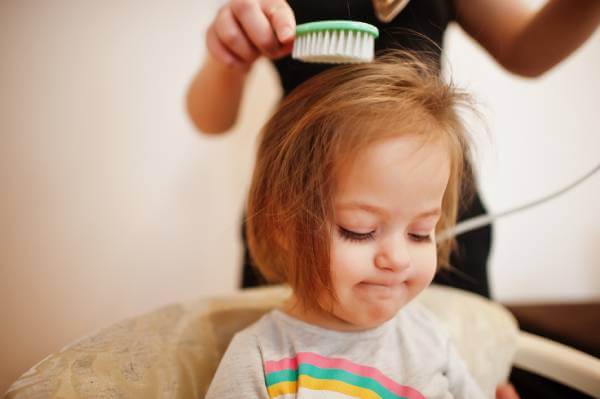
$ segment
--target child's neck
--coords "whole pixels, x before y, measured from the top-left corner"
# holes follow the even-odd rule
[[[299,299],[294,295],[293,295],[283,303],[280,310],[290,316],[306,323],[330,330],[344,332],[354,332],[363,331],[378,327],[379,326],[358,326],[341,319],[331,312],[327,312],[323,309],[311,311],[307,311],[300,303]]]

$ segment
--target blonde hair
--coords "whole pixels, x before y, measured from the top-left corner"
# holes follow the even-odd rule
[[[336,174],[342,164],[352,161],[359,151],[375,141],[407,134],[419,134],[428,137],[442,137],[446,139],[450,156],[450,177],[442,202],[442,213],[436,233],[455,225],[468,147],[467,135],[457,111],[460,106],[471,108],[470,96],[441,80],[436,64],[404,51],[386,53],[371,63],[341,66],[330,69],[305,82],[284,99],[262,130],[247,206],[248,217],[246,230],[251,257],[268,282],[288,282],[305,308],[319,308],[318,293],[327,292],[334,298],[330,272],[330,222],[332,218]],[[446,241],[438,244],[438,265],[447,266],[454,241]]]

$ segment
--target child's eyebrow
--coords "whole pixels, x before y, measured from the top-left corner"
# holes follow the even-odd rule
[[[367,212],[382,215],[386,215],[389,213],[385,209],[372,205],[364,203],[358,202],[350,202],[348,203],[341,203],[336,205],[337,208],[346,209],[357,209],[367,211]]]
[[[417,216],[418,219],[422,219],[432,217],[437,217],[441,215],[441,208],[437,208],[427,211],[423,212],[418,215]]]
[[[336,208],[337,207],[343,209],[358,209],[363,210],[367,212],[382,215],[388,215],[388,211],[386,209],[378,207],[377,206],[359,202],[350,202],[346,203],[337,204]],[[423,219],[431,217],[437,217],[441,215],[441,208],[437,207],[420,213],[414,219]]]

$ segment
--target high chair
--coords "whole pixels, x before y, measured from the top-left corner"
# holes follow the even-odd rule
[[[245,290],[226,296],[202,299],[189,303],[174,304],[118,323],[71,344],[57,353],[52,354],[33,367],[16,381],[5,394],[5,399],[67,398],[203,398],[220,359],[233,335],[250,324],[289,295],[289,287],[272,286]],[[558,381],[594,396],[600,395],[600,360],[568,347],[520,331],[514,318],[503,306],[481,297],[461,290],[434,285],[428,288],[416,299],[436,315],[452,337],[476,380],[488,397],[493,398],[496,385],[506,380],[512,365]]]

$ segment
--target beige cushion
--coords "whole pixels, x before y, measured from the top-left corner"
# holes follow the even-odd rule
[[[219,361],[234,333],[250,324],[289,295],[289,288],[279,286],[246,290],[225,297],[204,299],[192,303],[172,305],[119,323],[81,340],[46,358],[16,381],[7,392],[7,398],[202,398],[215,371]],[[496,385],[507,377],[516,346],[517,326],[511,314],[499,305],[469,293],[451,288],[431,286],[417,299],[439,317],[456,342],[469,367],[486,393],[492,397]]]

